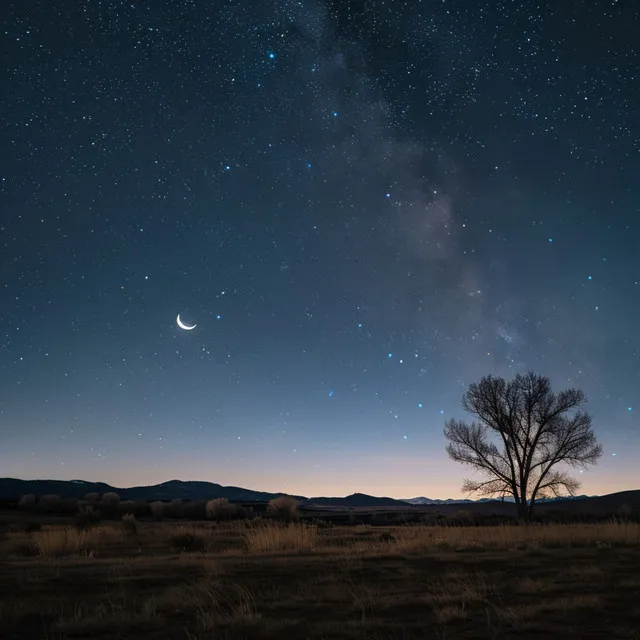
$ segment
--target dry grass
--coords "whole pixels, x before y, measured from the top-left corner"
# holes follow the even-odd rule
[[[135,535],[127,535],[120,524],[104,525],[82,532],[71,527],[46,525],[36,533],[7,533],[0,541],[0,634],[10,639],[119,637],[125,640],[197,640],[241,638],[283,640],[340,638],[344,640],[407,638],[489,638],[524,637],[566,638],[607,637],[633,638],[640,625],[640,610],[636,601],[640,560],[640,526],[624,524],[530,527],[342,527],[324,528],[298,523],[253,522],[201,523],[190,526],[138,520]],[[28,546],[31,553],[15,554],[16,545]]]
[[[128,608],[126,603],[119,603],[108,600],[93,607],[89,607],[81,603],[77,604],[70,616],[61,615],[52,626],[53,631],[69,636],[83,636],[100,634],[106,629],[123,632],[129,631],[146,630],[162,625],[162,619],[157,610],[157,605],[154,598],[150,598],[142,603],[140,607]]]
[[[293,523],[283,526],[274,523],[268,522],[263,525],[243,532],[243,536],[248,550],[252,552],[302,551],[311,551],[316,547],[318,539],[318,531],[317,526]]]
[[[640,546],[640,525],[636,523],[605,523],[588,525],[576,524],[536,526],[462,527],[440,527],[416,526],[394,529],[395,546],[405,552],[418,552],[438,548],[444,550],[466,551],[539,549],[597,547],[602,549],[614,546]]]

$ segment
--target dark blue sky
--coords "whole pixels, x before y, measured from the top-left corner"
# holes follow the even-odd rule
[[[309,495],[363,492],[396,496],[457,497],[465,470],[447,459],[442,431],[445,418],[463,416],[459,403],[466,385],[489,373],[510,377],[530,369],[550,377],[554,388],[582,387],[605,453],[598,467],[580,476],[586,494],[638,486],[640,383],[640,156],[638,12],[634,2],[296,1],[18,2],[2,2],[2,130],[0,134],[0,462],[3,476],[99,479],[119,486],[157,482],[176,477]],[[189,333],[176,326],[176,314],[198,327]]]

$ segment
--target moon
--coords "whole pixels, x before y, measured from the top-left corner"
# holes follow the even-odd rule
[[[197,324],[189,325],[185,324],[181,319],[179,314],[178,313],[176,320],[178,326],[182,329],[188,331],[190,331],[196,328]]]

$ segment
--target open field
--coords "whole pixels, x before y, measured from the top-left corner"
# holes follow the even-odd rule
[[[21,525],[3,526],[0,549],[0,636],[4,638],[126,638],[170,639],[269,638],[276,639],[367,638],[619,638],[640,639],[640,524],[623,522],[573,525],[476,527],[409,526],[401,527],[337,527],[255,520],[215,524],[129,521],[103,524],[82,532],[65,524],[50,524],[28,534]]]

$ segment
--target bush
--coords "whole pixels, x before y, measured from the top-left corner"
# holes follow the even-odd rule
[[[183,505],[183,514],[184,518],[200,521],[206,519],[206,506],[207,502],[203,500],[199,500],[195,501],[190,501]]]
[[[178,519],[184,517],[184,510],[183,501],[180,499],[173,499],[170,503],[165,505],[164,510],[164,517],[174,518]]]
[[[34,510],[36,502],[36,498],[34,494],[24,494],[20,499],[18,503],[18,508],[26,510]]]
[[[82,506],[76,515],[75,524],[76,529],[82,531],[87,530],[99,524],[100,522],[100,514],[93,506]]]
[[[165,514],[165,504],[161,501],[156,501],[149,504],[153,517],[157,519],[161,519]]]
[[[137,535],[138,531],[138,522],[133,514],[125,514],[122,518],[121,524],[123,532],[128,535]]]
[[[101,502],[104,504],[114,504],[116,505],[120,503],[120,497],[117,493],[113,492],[107,492],[102,495]]]
[[[118,514],[121,515],[130,514],[135,516],[136,518],[151,517],[152,513],[150,505],[145,501],[127,500],[125,501],[121,501],[118,506]]]
[[[298,509],[298,501],[291,496],[286,495],[282,495],[268,502],[268,512],[286,522],[290,522],[299,516]]]
[[[62,504],[62,498],[58,495],[52,494],[48,494],[41,497],[38,503],[39,510],[49,513],[55,512],[59,510]]]
[[[196,533],[195,530],[190,531],[181,527],[177,532],[170,537],[170,543],[176,550],[186,552],[202,552],[206,551],[207,545],[204,537]]]
[[[627,504],[622,504],[617,511],[617,515],[624,520],[631,519],[633,515],[634,511],[633,507]]]
[[[138,507],[138,503],[134,500],[126,500],[128,501],[123,501],[119,503],[118,508],[119,513],[123,515],[127,515],[129,514],[133,515],[137,515]]]
[[[61,501],[58,508],[58,512],[62,515],[69,516],[73,516],[77,513],[78,509],[78,501],[73,498],[66,498]]]
[[[230,504],[227,498],[222,497],[210,500],[206,503],[206,517],[209,519],[213,519],[217,521],[221,520],[232,519],[237,513],[237,509],[235,505]]]

